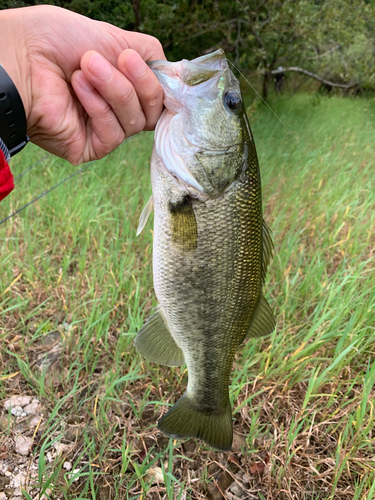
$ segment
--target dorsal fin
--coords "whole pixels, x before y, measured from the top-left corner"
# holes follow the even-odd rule
[[[270,233],[271,233],[270,229],[269,229],[264,220],[263,221],[263,245],[262,268],[262,280],[264,284],[268,266],[273,255],[274,246],[272,240]]]

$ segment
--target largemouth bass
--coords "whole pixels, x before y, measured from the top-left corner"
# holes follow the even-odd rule
[[[275,326],[274,316],[262,292],[265,275],[272,253],[272,242],[262,217],[261,184],[257,154],[243,104],[239,83],[229,68],[223,50],[189,61],[185,60],[178,62],[155,61],[150,64],[163,88],[165,109],[157,125],[151,164],[152,196],[141,215],[138,233],[142,230],[153,207],[154,213],[153,272],[155,290],[159,305],[154,313],[140,330],[135,341],[136,348],[148,360],[171,367],[186,363],[188,371],[188,385],[185,393],[158,423],[159,430],[171,438],[199,438],[218,450],[230,451],[233,435],[229,388],[230,374],[237,346],[247,337],[257,337],[271,333]]]

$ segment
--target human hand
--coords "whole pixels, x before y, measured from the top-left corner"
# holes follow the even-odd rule
[[[0,62],[13,80],[22,98],[26,112],[28,135],[35,144],[56,155],[66,159],[75,165],[103,157],[121,144],[124,139],[143,130],[153,130],[163,108],[163,91],[156,77],[144,61],[165,58],[160,42],[151,36],[122,30],[107,23],[95,21],[64,9],[47,5],[0,11],[0,27],[2,42],[0,46]]]

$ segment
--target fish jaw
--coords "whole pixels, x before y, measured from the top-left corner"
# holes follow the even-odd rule
[[[147,64],[153,70],[165,90],[170,90],[177,98],[176,91],[181,90],[183,84],[190,86],[195,86],[208,80],[217,74],[218,72],[226,70],[228,66],[224,51],[221,48],[213,53],[201,56],[191,61],[185,59],[177,62],[172,62],[163,60],[151,61]]]
[[[244,152],[243,148],[244,138],[241,116],[234,115],[225,105],[223,100],[227,90],[234,90],[240,95],[239,83],[228,68],[228,63],[222,50],[197,58],[192,61],[183,60],[175,63],[164,61],[156,61],[149,63],[163,87],[165,109],[158,123],[155,133],[155,144],[157,153],[168,170],[182,182],[198,193],[205,194],[209,197],[216,197],[237,178],[244,161]]]

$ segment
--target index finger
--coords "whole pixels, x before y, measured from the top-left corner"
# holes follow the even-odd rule
[[[156,38],[152,36],[134,32],[131,37],[129,41],[129,48],[133,49],[140,54],[144,61],[166,59],[162,46],[161,42]]]

